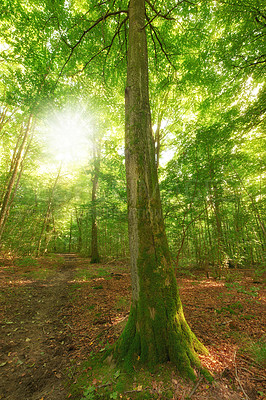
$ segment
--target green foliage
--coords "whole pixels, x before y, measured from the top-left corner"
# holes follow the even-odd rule
[[[263,83],[264,52],[262,2],[246,3],[240,0],[233,7],[230,0],[220,3],[211,1],[193,5],[184,3],[171,10],[171,19],[164,19],[147,3],[147,15],[152,21],[147,27],[150,70],[150,83],[153,124],[161,118],[161,149],[164,154],[174,154],[172,161],[160,167],[162,196],[168,237],[173,255],[184,268],[188,265],[200,266],[204,263],[222,264],[228,257],[244,266],[262,266],[263,252],[263,224],[261,216],[265,213],[265,189],[263,183],[263,113],[265,101],[265,87]],[[13,150],[20,131],[21,124],[30,108],[38,118],[37,130],[12,207],[3,238],[4,246],[23,254],[34,254],[41,232],[41,225],[46,211],[53,171],[47,167],[48,156],[45,142],[39,133],[51,118],[51,111],[66,109],[66,98],[83,110],[103,139],[98,205],[99,245],[104,257],[128,256],[125,174],[122,137],[124,121],[125,52],[127,44],[127,13],[118,11],[126,10],[127,4],[122,1],[108,8],[93,1],[68,4],[58,1],[42,5],[37,1],[6,3],[0,25],[1,42],[3,46],[0,94],[2,99],[1,110],[7,111],[0,137],[1,164],[0,171],[0,196],[5,189]],[[75,177],[60,180],[53,201],[52,210],[41,246],[41,251],[66,252],[70,249],[86,256],[90,254],[90,201],[92,162],[88,153],[88,165],[77,172]],[[103,16],[103,11],[115,13],[82,36],[87,26],[82,14],[89,13],[91,22]],[[161,6],[166,11],[170,6],[167,2]],[[102,43],[112,46],[102,51]],[[84,68],[84,72],[79,76],[74,73]],[[72,53],[70,48],[80,42]],[[47,174],[39,172],[46,166]],[[70,224],[72,228],[72,239],[70,244]],[[99,70],[103,72],[104,82],[99,74]]]
[[[93,279],[93,278],[102,277],[106,279],[110,279],[110,273],[104,268],[101,267],[96,269],[89,268],[89,269],[84,268],[76,270],[75,279],[80,279],[85,281]]]
[[[250,340],[244,345],[243,350],[249,354],[255,362],[259,364],[263,367],[265,367],[266,365],[266,343],[265,338],[262,338],[258,340]]]
[[[100,277],[106,277],[110,275],[110,274],[106,269],[102,268],[98,268],[97,271],[97,276]]]
[[[262,281],[263,283],[265,282],[266,268],[262,268],[264,267],[255,269],[255,280]]]
[[[118,297],[117,302],[116,300],[115,308],[119,311],[125,311],[129,309],[129,301],[126,299],[122,297]]]
[[[76,272],[76,276],[75,279],[86,281],[91,279],[95,276],[93,272],[91,270],[85,269],[80,269]]]
[[[265,20],[262,0],[250,2],[226,0],[222,2],[213,1],[197,3],[181,2],[175,8],[171,2],[146,3],[151,103],[153,123],[161,121],[160,146],[166,157],[171,150],[172,158],[167,164],[162,162],[160,168],[160,182],[167,232],[173,258],[183,274],[188,273],[187,265],[206,271],[211,266],[219,278],[231,259],[235,266],[253,266],[262,276],[263,254],[265,246],[265,227],[262,217],[265,213],[265,191],[264,178],[265,138],[265,85],[262,72],[265,65]],[[124,99],[126,80],[126,53],[128,42],[127,2],[123,0],[110,4],[93,0],[68,2],[61,0],[47,2],[16,0],[4,2],[0,25],[1,68],[0,91],[0,205],[2,209],[16,159],[16,149],[21,147],[21,135],[29,115],[34,114],[35,137],[28,143],[29,151],[20,166],[10,197],[1,244],[4,251],[24,255],[51,252],[77,252],[86,256],[90,255],[90,225],[92,220],[91,181],[93,166],[91,153],[81,168],[63,163],[61,176],[52,191],[59,163],[49,155],[41,125],[48,125],[52,110],[62,111],[66,102],[75,102],[81,109],[86,102],[87,121],[83,129],[95,130],[103,142],[101,153],[101,170],[99,176],[99,195],[97,200],[99,248],[104,258],[128,257],[126,186],[122,138]],[[133,317],[123,335],[127,349],[122,349],[123,357],[131,343],[127,362],[132,371],[132,356],[139,353],[141,337],[133,334],[136,322]],[[175,362],[181,356],[180,370],[184,369],[195,358],[190,350],[184,350],[184,341],[178,342],[180,331],[172,335]],[[252,297],[258,296],[258,288],[252,287],[247,289],[236,282],[237,272],[226,274],[227,287]],[[97,398],[98,394],[91,382],[83,386],[85,398]],[[29,257],[15,261],[22,268],[36,266],[37,260]],[[221,308],[218,312],[241,312],[240,304]],[[88,280],[94,277],[88,270],[77,272],[77,278]],[[142,345],[147,356],[151,335],[147,335]],[[36,279],[47,276],[47,269],[31,275]],[[106,395],[114,399],[119,392],[115,386]],[[97,276],[107,278],[107,272],[98,270]],[[156,284],[152,282],[152,290],[157,290]],[[135,396],[145,397],[145,392]],[[162,12],[168,18],[160,18]],[[95,290],[104,288],[100,284]],[[146,320],[150,315],[143,313]]]
[[[257,297],[258,295],[258,291],[261,289],[258,287],[253,286],[248,289],[250,290],[246,290],[244,286],[243,286],[238,282],[234,282],[236,283],[225,283],[225,286],[230,289],[236,289],[238,293],[241,293],[246,294],[253,297]]]
[[[20,258],[15,261],[15,265],[19,267],[24,267],[22,268],[29,267],[37,267],[38,265],[38,260],[30,256],[25,257],[21,258]]]
[[[241,278],[241,273],[239,272],[233,272],[229,271],[226,273],[225,280],[228,283],[232,283],[240,280]]]
[[[96,398],[95,395],[95,387],[93,386],[88,387],[85,391],[84,391],[82,400],[94,400]]]
[[[98,286],[93,286],[93,289],[96,290],[102,290],[103,289],[103,285],[96,285]]]
[[[230,305],[221,307],[221,308],[215,310],[216,312],[216,313],[220,314],[224,312],[225,313],[229,313],[233,315],[243,311],[243,305],[238,301],[235,303],[231,303]]]
[[[24,273],[25,277],[36,280],[44,280],[52,276],[55,272],[54,270],[48,269],[38,269],[40,270],[29,271],[31,272],[26,272]]]
[[[77,396],[81,392],[83,396],[81,400],[120,399],[127,399],[129,395],[132,400],[159,399],[171,400],[175,389],[172,379],[174,375],[182,384],[182,380],[177,374],[177,372],[173,366],[169,364],[163,365],[158,365],[152,373],[143,368],[138,367],[128,374],[118,369],[114,362],[108,363],[98,356],[91,355],[90,360],[85,362],[77,373],[76,383],[72,388],[72,395]]]

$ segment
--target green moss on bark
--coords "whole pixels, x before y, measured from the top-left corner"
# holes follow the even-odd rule
[[[206,349],[198,340],[189,327],[185,319],[177,287],[176,279],[172,270],[167,269],[165,265],[153,268],[150,264],[151,258],[150,256],[145,259],[141,258],[141,272],[139,276],[140,291],[139,300],[132,306],[128,322],[125,329],[115,347],[114,351],[114,355],[117,360],[125,365],[127,369],[131,370],[134,365],[139,363],[147,365],[151,369],[157,364],[171,361],[178,369],[181,375],[185,376],[191,379],[196,378],[193,368],[200,368],[200,361],[196,352],[207,353]]]

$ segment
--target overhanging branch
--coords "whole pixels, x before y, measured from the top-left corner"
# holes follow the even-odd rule
[[[151,23],[150,26],[158,42],[163,53],[172,67],[176,70],[176,68],[170,59],[168,54],[164,47],[162,42],[159,37],[159,36],[156,31],[155,27],[151,26],[153,25]]]
[[[80,45],[85,36],[92,30],[100,23],[110,17],[122,14],[128,14],[128,10],[121,10],[113,12],[109,12],[105,14],[101,17],[96,20],[89,28],[83,31],[83,32],[77,41],[71,48],[71,49],[70,53],[62,67],[57,80],[57,83],[60,78],[66,66],[72,57],[76,48]],[[108,45],[95,54],[86,65],[87,66],[89,62],[103,51],[107,49],[110,45]]]
[[[156,14],[152,19],[151,21],[157,17],[158,16],[164,19],[171,20],[175,20],[175,18],[170,16],[169,16],[172,12],[175,9],[179,7],[182,3],[186,2],[192,5],[196,5],[196,4],[188,0],[181,0],[165,13],[161,13],[163,12],[161,10],[157,11],[155,7],[151,2],[150,0],[144,0],[155,13]],[[144,25],[147,26],[148,24]]]
[[[102,53],[107,50],[107,54],[106,57],[109,55],[110,51],[116,37],[119,33],[121,29],[121,28],[128,19],[128,15],[119,25],[110,43],[106,46],[93,55],[85,64],[82,68],[83,69],[78,70],[74,75],[76,75],[83,72],[93,59],[97,58],[96,57]]]

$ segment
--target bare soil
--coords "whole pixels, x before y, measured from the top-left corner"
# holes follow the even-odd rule
[[[7,400],[39,400],[44,399],[55,400],[65,400],[69,396],[65,386],[65,372],[69,363],[69,355],[72,349],[72,342],[71,335],[66,336],[66,332],[63,311],[69,300],[70,281],[73,274],[73,265],[71,259],[65,261],[62,267],[45,280],[31,279],[19,276],[14,269],[6,268],[2,272],[2,280],[1,284],[2,294],[2,315],[0,337],[1,352],[0,371],[0,399]],[[9,277],[10,269],[13,273]]]
[[[116,262],[92,265],[85,259],[79,259],[74,255],[65,255],[63,263],[44,260],[39,260],[39,267],[33,266],[16,267],[14,260],[0,262],[0,286],[1,292],[0,323],[0,400],[53,400],[82,399],[83,389],[79,382],[79,374],[84,370],[83,365],[92,355],[101,352],[108,343],[112,344],[119,336],[126,322],[129,311],[131,294],[129,269],[127,265]],[[265,351],[265,286],[242,276],[241,280],[228,283],[224,281],[179,277],[180,292],[187,321],[199,339],[205,344],[210,354],[201,358],[202,364],[208,368],[216,379],[212,386],[200,376],[196,384],[182,380],[173,369],[168,388],[173,392],[172,400],[183,400],[187,398],[194,400],[266,400],[266,374],[264,362],[259,353]],[[159,376],[154,376],[151,387],[145,389],[162,400],[166,399]],[[136,399],[145,387],[139,382],[134,382],[132,388],[120,399]],[[96,392],[103,384],[89,367],[87,372],[88,380],[94,385]],[[261,343],[261,348],[255,348],[257,343]]]

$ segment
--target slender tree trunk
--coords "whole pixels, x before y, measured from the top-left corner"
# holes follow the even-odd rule
[[[15,197],[19,184],[23,172],[24,162],[25,158],[30,146],[30,142],[31,143],[30,141],[26,149],[22,160],[20,165],[20,169],[18,172],[18,174],[15,185],[11,193],[6,211],[4,217],[4,219],[1,225],[0,230],[0,240],[1,238],[7,221],[9,217],[10,209],[11,211],[13,200],[14,202]]]
[[[265,242],[266,234],[266,230],[265,228],[263,219],[262,219],[258,208],[254,200],[252,195],[249,192],[244,184],[243,180],[242,180],[237,171],[233,168],[243,188],[251,201],[252,207],[257,218],[259,223],[259,225],[263,233],[263,238]]]
[[[1,137],[3,133],[1,132],[4,126],[10,121],[12,117],[15,113],[17,110],[18,109],[13,109],[13,111],[9,110],[6,106],[2,107],[0,105],[0,133],[1,133],[0,137]]]
[[[100,263],[100,258],[98,248],[98,237],[97,214],[97,190],[99,178],[100,168],[100,152],[99,143],[97,147],[96,137],[94,135],[93,142],[93,166],[92,189],[92,217],[91,240],[91,263]]]
[[[145,0],[131,0],[129,6],[129,30],[127,83],[125,104],[126,120],[126,164],[128,207],[128,214],[132,283],[132,303],[128,322],[114,350],[114,355],[119,361],[123,361],[129,368],[135,362],[141,362],[152,366],[157,363],[172,361],[182,373],[194,379],[195,376],[192,365],[201,366],[195,351],[206,350],[191,331],[184,316],[166,238],[160,197],[155,159],[155,148],[151,125],[148,84],[148,60],[145,28]]]
[[[49,196],[46,213],[44,219],[41,231],[38,242],[37,246],[37,250],[36,252],[37,256],[40,256],[41,251],[41,247],[43,236],[44,233],[48,223],[51,211],[52,203],[55,189],[60,176],[61,170],[61,165],[60,165],[57,176],[55,180]]]
[[[77,246],[77,251],[80,253],[82,249],[82,245],[83,239],[82,230],[83,212],[83,210],[80,212],[79,213],[77,208],[75,211],[76,215],[76,219],[78,231]],[[72,215],[71,217],[71,222],[72,220]]]
[[[220,274],[220,268],[221,268],[224,250],[224,245],[222,227],[221,219],[220,206],[220,201],[218,197],[218,193],[217,186],[215,180],[215,174],[213,170],[212,163],[212,161],[209,155],[209,173],[210,177],[209,188],[210,203],[212,207],[215,219],[216,224],[217,242],[217,257],[218,271]]]
[[[1,244],[1,239],[10,209],[10,200],[12,193],[12,191],[16,183],[20,168],[22,164],[24,156],[25,156],[26,152],[24,152],[27,143],[31,128],[32,119],[32,115],[30,115],[23,137],[22,141],[19,147],[15,153],[12,162],[9,178],[6,189],[1,206],[0,215],[0,246]],[[19,177],[20,179],[20,174]]]
[[[73,223],[72,219],[73,221],[72,212],[71,215],[70,223],[69,232],[69,241],[68,248],[68,252],[71,253],[72,239],[72,221]]]

